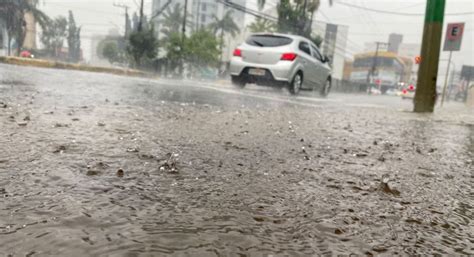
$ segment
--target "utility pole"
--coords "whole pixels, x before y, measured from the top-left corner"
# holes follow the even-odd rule
[[[450,51],[448,62],[448,64],[446,72],[445,80],[443,88],[441,102],[440,106],[442,107],[444,103],[445,99],[446,92],[448,81],[449,73],[452,60],[452,52],[454,51]]]
[[[113,3],[113,6],[116,7],[121,8],[125,10],[125,36],[126,38],[129,33],[128,28],[128,19],[129,21],[128,11],[129,7],[128,6],[123,4],[119,4]]]
[[[184,47],[184,43],[186,31],[187,16],[187,12],[188,0],[185,0],[184,11],[183,17],[182,32],[182,44]]]
[[[201,6],[201,0],[198,0],[197,8],[196,13],[196,31],[199,30],[200,26]]]
[[[186,32],[187,14],[187,12],[188,0],[185,0],[184,11],[183,17],[182,32],[181,45],[180,50],[182,54],[181,55],[181,61],[180,70],[181,76],[185,77],[184,74],[184,54]]]
[[[380,47],[381,46],[388,46],[389,44],[390,43],[380,42],[375,42],[376,46],[376,49],[374,57],[373,56],[372,67],[368,71],[367,78],[368,90],[370,90],[371,78],[373,78],[374,75],[377,67],[378,60],[378,55]]]
[[[414,102],[414,112],[433,112],[437,96],[436,90],[440,51],[445,7],[445,0],[427,0],[427,5],[426,9],[424,31],[423,36],[421,58],[422,59],[418,74],[418,80]]]

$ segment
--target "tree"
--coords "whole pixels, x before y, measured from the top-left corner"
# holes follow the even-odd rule
[[[224,34],[229,33],[233,37],[237,36],[235,35],[240,32],[240,30],[237,25],[234,21],[232,17],[232,11],[227,11],[222,18],[223,19],[219,19],[216,15],[213,16],[214,22],[209,25],[210,29],[214,31],[215,35],[216,34],[220,31],[220,40],[219,45],[220,43],[221,60],[222,58],[222,51],[224,43]]]
[[[102,54],[111,64],[115,62],[119,61],[119,52],[117,43],[112,41],[108,41],[104,46],[102,52]]]
[[[81,42],[80,38],[81,28],[76,25],[74,17],[72,11],[69,11],[68,27],[67,40],[68,44],[68,48],[69,60],[73,62],[77,62],[80,60],[81,54]]]
[[[11,45],[12,39],[15,39],[17,46],[17,53],[19,56],[26,34],[26,25],[25,14],[30,13],[40,25],[44,29],[45,29],[49,19],[48,16],[36,8],[38,0],[0,0],[0,16],[3,17],[6,23],[6,26],[8,38],[8,54],[11,55]]]
[[[323,39],[320,35],[315,35],[317,36],[312,36],[308,38],[319,48],[320,46],[321,48],[321,46]]]
[[[49,52],[51,56],[56,57],[63,46],[64,42],[67,37],[67,29],[68,23],[67,19],[63,16],[59,16],[56,18],[48,22],[48,25],[43,31],[40,38],[47,51]]]
[[[276,31],[277,28],[275,23],[269,20],[258,17],[257,17],[255,21],[248,26],[249,30],[253,33],[262,32],[272,32]]]
[[[164,35],[165,39],[165,41],[170,38],[173,33],[181,31],[184,18],[184,16],[183,9],[179,3],[177,3],[171,8],[167,8],[167,10],[162,14],[163,18],[159,21],[161,21],[162,28],[161,31]],[[189,20],[186,21],[186,26],[191,28],[193,23]],[[192,15],[188,14],[187,13],[188,17]]]
[[[307,37],[311,36],[312,29],[311,27],[313,22],[314,14],[318,9],[320,5],[320,0],[280,0],[277,4],[277,11],[278,15],[277,28],[278,32],[287,33],[292,33],[303,36]],[[258,3],[259,8],[262,9],[265,5],[266,1],[264,0],[259,0]]]
[[[134,31],[130,34],[127,49],[127,53],[132,57],[134,66],[136,67],[140,67],[144,58],[151,59],[155,58],[157,54],[158,48],[158,41],[155,35],[154,28],[152,25],[151,28],[143,29],[140,31]]]
[[[220,51],[219,50],[219,43],[214,34],[206,29],[199,29],[192,34],[186,41],[185,49],[186,59],[189,63],[195,67],[217,66],[219,58]]]
[[[172,71],[175,71],[182,61],[186,55],[185,51],[187,50],[184,46],[183,48],[183,42],[182,37],[179,31],[175,31],[170,33],[167,38],[164,42],[164,46],[166,51],[166,57],[168,61],[168,69]]]

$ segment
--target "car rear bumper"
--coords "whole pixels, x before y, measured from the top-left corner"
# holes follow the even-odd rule
[[[251,63],[243,61],[241,57],[235,57],[231,59],[230,68],[230,74],[233,76],[244,77],[251,78],[259,80],[270,80],[283,82],[287,82],[291,81],[296,66],[294,62],[285,61],[281,61],[276,64],[270,64],[272,65],[265,64],[261,64]],[[263,69],[267,71],[265,76],[256,76],[248,74],[248,70],[253,68]]]

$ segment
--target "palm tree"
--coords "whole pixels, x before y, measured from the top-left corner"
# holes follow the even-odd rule
[[[174,33],[178,33],[181,31],[184,17],[183,9],[185,9],[178,3],[173,6],[173,8],[169,8],[163,13],[161,21],[162,28],[161,31],[165,36],[165,40],[169,39],[172,34]],[[192,23],[189,18],[186,22],[186,26],[188,27],[192,26]],[[189,17],[191,16],[188,12],[187,16]]]
[[[11,40],[15,38],[17,45],[17,54],[19,55],[22,46],[25,38],[27,30],[26,25],[25,14],[30,13],[43,29],[46,27],[49,19],[48,16],[38,9],[37,8],[38,0],[0,0],[0,16],[4,18],[6,23],[8,38],[8,55],[12,54],[11,53]]]
[[[233,37],[235,37],[240,31],[239,27],[237,25],[234,21],[232,17],[232,10],[226,12],[224,16],[220,19],[215,15],[213,15],[214,22],[212,22],[209,26],[209,27],[216,35],[220,30],[220,42],[221,60],[222,62],[222,53],[224,41],[224,34],[229,33]]]
[[[255,21],[248,26],[249,30],[253,33],[260,32],[272,32],[276,31],[277,28],[275,23],[269,20],[258,17],[257,17]]]

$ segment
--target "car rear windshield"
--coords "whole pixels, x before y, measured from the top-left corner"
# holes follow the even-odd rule
[[[277,47],[281,46],[288,45],[293,41],[291,38],[281,36],[265,35],[254,35],[247,39],[246,43],[253,46],[266,47]]]

